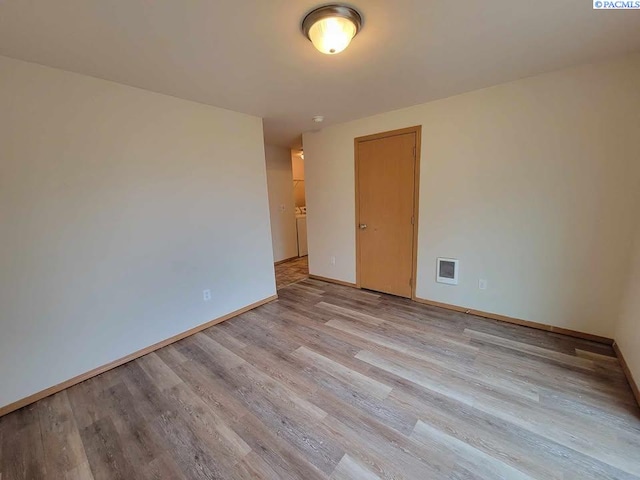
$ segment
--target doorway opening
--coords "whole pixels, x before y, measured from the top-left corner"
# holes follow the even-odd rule
[[[301,148],[293,149],[279,146],[265,145],[265,151],[266,171],[270,214],[273,254],[277,289],[308,277],[306,211],[306,205],[304,169],[304,155]]]

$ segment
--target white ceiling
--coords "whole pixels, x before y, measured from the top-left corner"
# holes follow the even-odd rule
[[[592,11],[592,0],[356,0],[350,3],[363,13],[365,27],[346,51],[333,57],[318,53],[298,29],[304,13],[324,2],[311,0],[0,0],[0,54],[56,67],[263,117],[267,144],[294,145],[302,132],[316,128],[310,118],[316,114],[325,115],[325,125],[354,119],[569,66],[640,50],[640,11]]]

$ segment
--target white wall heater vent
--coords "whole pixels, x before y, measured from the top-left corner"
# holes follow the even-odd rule
[[[441,258],[437,258],[437,282],[452,285],[457,285],[459,276],[459,262],[457,259],[447,258],[443,258],[439,257]]]

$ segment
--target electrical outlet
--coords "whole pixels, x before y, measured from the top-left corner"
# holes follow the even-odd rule
[[[331,256],[330,259],[330,264],[334,266],[336,265],[336,258],[335,256]]]
[[[207,302],[211,300],[211,290],[207,289],[203,291],[203,299],[206,303]]]
[[[486,290],[488,284],[486,279],[479,279],[478,288],[481,290]]]

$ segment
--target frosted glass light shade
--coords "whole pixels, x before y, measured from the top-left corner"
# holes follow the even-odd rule
[[[362,26],[362,16],[354,9],[344,5],[334,4],[320,7],[310,12],[302,21],[302,31],[313,44],[317,50],[325,54],[333,55],[342,52],[350,43],[360,30]]]
[[[320,20],[313,24],[309,31],[309,36],[316,49],[325,54],[336,54],[341,52],[346,49],[357,32],[356,25],[350,20],[346,18],[336,17],[329,17]]]

